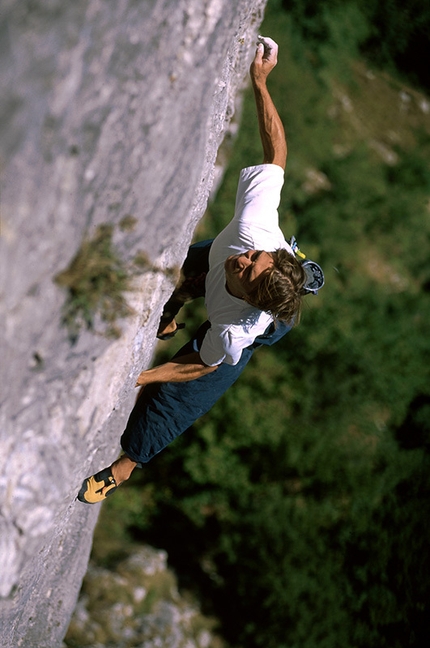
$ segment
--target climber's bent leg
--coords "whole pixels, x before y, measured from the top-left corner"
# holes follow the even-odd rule
[[[221,364],[216,371],[189,382],[179,383],[153,383],[142,389],[129,418],[126,429],[121,438],[121,443],[125,455],[105,470],[84,481],[78,499],[86,503],[96,503],[115,491],[119,484],[130,476],[134,468],[148,462],[176,438],[190,427],[199,418],[204,415],[237,379],[250,359],[255,349],[262,345],[270,345],[278,340],[290,330],[289,326],[279,324],[276,328],[270,325],[262,336],[258,336],[254,344],[242,351],[241,359],[237,365]],[[198,351],[211,323],[207,322],[201,326],[193,340],[182,347],[175,357]],[[90,489],[92,494],[87,494]]]
[[[205,292],[205,283],[206,275],[209,269],[209,264],[208,260],[212,239],[196,243],[190,246],[189,250],[181,271],[182,278],[168,301],[165,305],[163,310],[157,335],[161,339],[167,339],[175,334],[177,329],[175,318],[179,311],[185,303],[194,299],[204,296]]]

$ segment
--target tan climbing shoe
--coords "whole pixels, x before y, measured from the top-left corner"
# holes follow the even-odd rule
[[[111,468],[109,467],[84,480],[77,497],[78,500],[84,503],[90,504],[94,504],[102,501],[116,490],[118,486],[112,474]]]

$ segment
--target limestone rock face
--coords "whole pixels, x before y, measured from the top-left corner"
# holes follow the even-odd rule
[[[246,76],[266,0],[73,0],[2,0],[0,46],[2,51],[0,107],[1,228],[1,304],[2,308],[0,482],[0,578],[2,647],[50,647],[61,645],[87,564],[99,506],[89,507],[74,500],[83,478],[114,460],[119,450],[119,438],[134,399],[134,378],[151,362],[160,310],[173,288],[175,269],[181,265],[195,227],[203,213],[212,184],[217,150],[233,111],[235,97]],[[113,248],[127,266],[139,255],[147,268],[136,274],[128,299],[134,314],[120,321],[122,335],[113,341],[102,334],[106,327],[99,316],[95,316],[92,330],[83,329],[73,345],[61,321],[66,292],[54,278],[68,267],[84,241],[105,224],[111,224]]]

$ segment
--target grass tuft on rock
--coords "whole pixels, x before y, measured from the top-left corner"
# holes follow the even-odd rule
[[[72,343],[76,341],[82,329],[94,330],[96,320],[100,319],[105,325],[102,332],[105,336],[117,338],[122,334],[116,323],[118,319],[128,316],[132,313],[123,294],[130,290],[130,274],[115,250],[112,242],[113,226],[109,224],[102,224],[97,229],[93,237],[84,239],[81,246],[69,266],[55,277],[55,281],[58,285],[67,290],[67,298],[63,308],[62,323],[68,329],[70,339]]]

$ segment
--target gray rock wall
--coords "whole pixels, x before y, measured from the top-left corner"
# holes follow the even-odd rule
[[[2,0],[0,33],[1,65],[0,119],[1,217],[1,292],[2,326],[1,353],[0,528],[1,646],[53,647],[61,644],[85,572],[99,506],[88,507],[74,500],[83,478],[112,461],[119,453],[119,437],[134,399],[134,378],[151,360],[159,314],[173,286],[172,270],[181,264],[195,227],[204,211],[212,182],[217,149],[233,112],[234,99],[244,80],[266,0],[37,0]],[[94,331],[83,331],[73,346],[61,321],[65,292],[53,279],[68,266],[85,238],[93,236],[99,224],[114,225],[114,244],[126,264],[139,253],[149,261],[148,269],[136,276],[128,298],[135,314],[121,321],[122,336],[114,341],[101,334],[103,323],[96,318]],[[124,231],[118,226],[127,215],[134,228]]]

